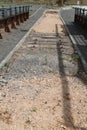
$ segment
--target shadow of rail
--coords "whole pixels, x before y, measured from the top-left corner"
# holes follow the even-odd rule
[[[63,104],[63,111],[64,117],[63,115],[64,123],[65,125],[69,127],[74,127],[74,122],[71,110],[71,105],[70,96],[70,92],[68,83],[64,69],[63,61],[62,58],[62,54],[60,46],[61,42],[60,40],[59,43],[58,41],[56,45],[57,45],[58,60],[59,62],[59,71],[62,84],[62,90]]]

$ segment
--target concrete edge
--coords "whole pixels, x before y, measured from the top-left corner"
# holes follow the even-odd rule
[[[4,60],[1,61],[0,65],[0,69],[8,62],[16,51],[22,46],[24,42],[31,32],[34,27],[36,26],[43,16],[43,14],[42,15],[35,23],[23,37],[18,43],[12,50],[4,59]],[[37,13],[40,9],[39,7],[38,11],[36,11]],[[46,11],[42,12],[44,13]],[[36,13],[33,15],[34,16]]]
[[[65,23],[65,22],[62,17],[60,13],[60,9],[59,11],[59,15],[63,23],[68,34],[70,38],[70,39],[74,46],[77,51],[78,55],[79,55],[83,65],[85,71],[87,74],[87,63],[84,58],[77,45],[76,42],[70,32],[68,28]]]
[[[34,16],[42,7],[38,7],[40,8],[36,10],[30,17],[30,18]]]

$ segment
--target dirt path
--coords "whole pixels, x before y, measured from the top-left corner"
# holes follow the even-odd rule
[[[58,10],[57,12],[49,11],[51,13],[45,13],[42,18],[33,30],[29,36],[26,40],[24,44],[15,54],[8,64],[1,70],[0,77],[0,130],[87,130],[87,85],[80,80],[77,76],[75,76],[78,70],[78,65],[77,61],[78,61],[77,55],[74,55],[74,51],[71,43],[69,39],[64,30],[63,25],[58,15]],[[58,37],[56,34],[56,27],[58,27]]]

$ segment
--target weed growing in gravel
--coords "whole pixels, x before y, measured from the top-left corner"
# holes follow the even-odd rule
[[[73,60],[77,62],[79,59],[79,55],[75,53],[74,52],[71,56]]]

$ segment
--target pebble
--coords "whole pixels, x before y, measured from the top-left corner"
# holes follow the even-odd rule
[[[45,104],[47,104],[47,101],[45,101]]]
[[[61,125],[61,128],[65,129],[67,128],[63,125]]]
[[[2,97],[6,97],[6,93],[2,93],[1,95]]]
[[[80,112],[77,112],[77,114],[80,114]]]
[[[6,93],[2,92],[4,93],[0,93],[0,100],[1,102],[3,98],[6,97]]]
[[[8,81],[4,79],[0,79],[0,82],[3,83],[7,84],[8,82]]]

